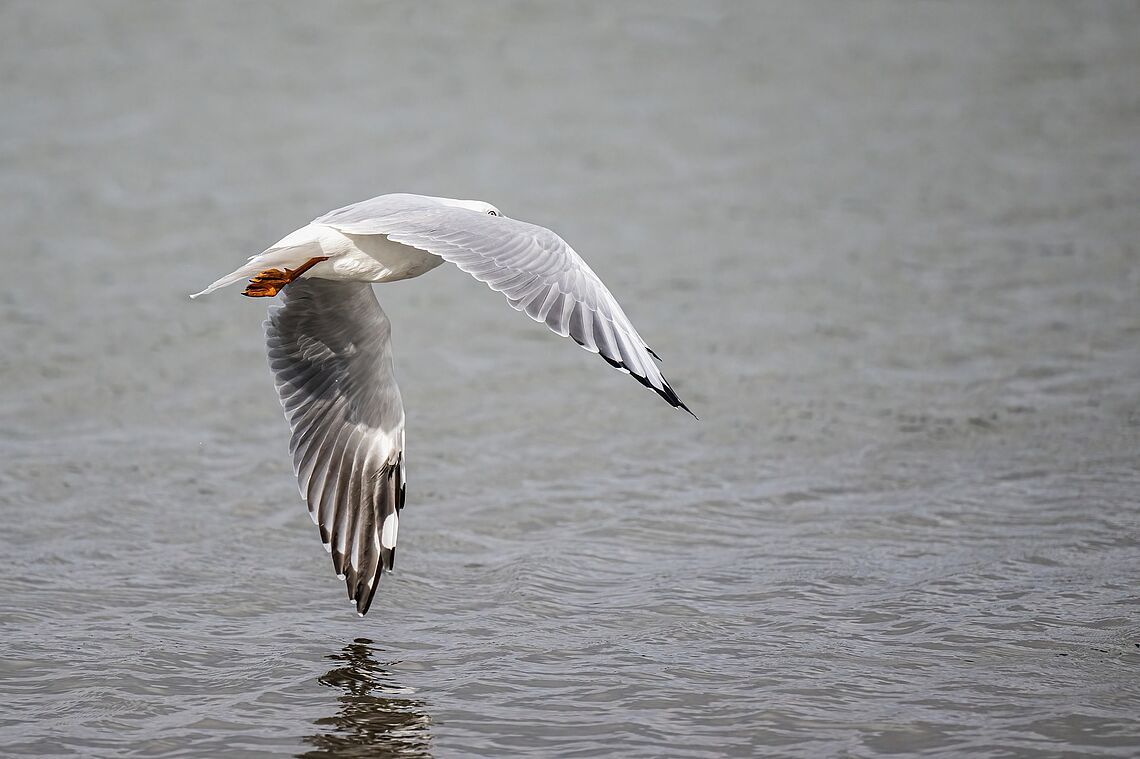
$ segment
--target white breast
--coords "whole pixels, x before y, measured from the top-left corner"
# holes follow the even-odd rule
[[[442,264],[443,260],[437,256],[390,240],[382,235],[347,235],[325,225],[310,224],[290,234],[273,247],[281,247],[301,245],[318,247],[321,252],[315,255],[327,256],[328,260],[316,265],[303,275],[327,279],[375,282],[390,282],[418,276]]]

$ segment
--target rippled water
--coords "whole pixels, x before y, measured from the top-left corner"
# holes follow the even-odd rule
[[[7,755],[614,756],[1134,755],[1140,747],[1140,249],[1140,47],[1135,3],[522,4],[6,3],[0,6],[0,226],[3,230],[0,391],[0,753]],[[363,620],[352,612],[296,493],[260,336],[264,305],[230,291],[193,304],[184,297],[309,218],[346,202],[395,189],[487,199],[511,215],[555,227],[585,256],[621,299],[699,423],[519,315],[457,270],[377,289],[391,317],[408,418],[409,501],[402,520],[400,564]]]

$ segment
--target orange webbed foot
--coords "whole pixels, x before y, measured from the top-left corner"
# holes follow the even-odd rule
[[[309,260],[295,270],[287,268],[283,271],[275,268],[265,270],[249,280],[249,284],[243,291],[243,295],[250,297],[272,297],[277,295],[279,291],[315,265],[327,259],[329,257],[316,257]]]
[[[289,270],[267,269],[249,280],[249,285],[244,289],[243,294],[249,297],[273,297],[287,284],[292,280]]]

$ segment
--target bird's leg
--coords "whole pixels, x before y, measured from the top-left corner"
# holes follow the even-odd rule
[[[249,280],[249,285],[244,289],[243,294],[249,297],[273,297],[283,288],[318,263],[325,261],[329,257],[315,257],[310,259],[296,269],[267,269]]]

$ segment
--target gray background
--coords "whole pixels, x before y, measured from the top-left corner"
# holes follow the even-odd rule
[[[1139,464],[1140,448],[1140,6],[1133,2],[1018,2],[407,4],[15,2],[0,4],[0,331],[5,359],[0,367],[0,751],[6,755],[215,756],[232,754],[645,756],[1134,755],[1140,745]],[[408,505],[402,520],[400,565],[363,621],[352,612],[297,496],[260,335],[265,304],[230,290],[191,304],[188,294],[329,208],[392,190],[484,199],[564,235],[614,290],[700,423],[510,309],[497,296],[451,267],[377,290],[390,316],[408,416]]]

